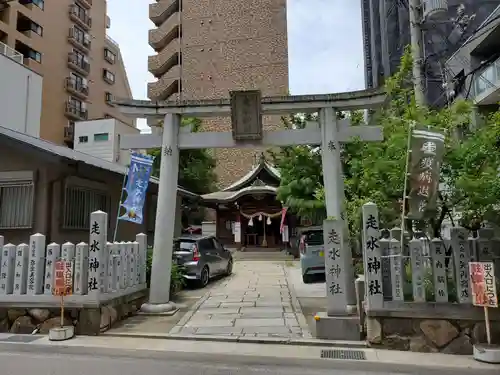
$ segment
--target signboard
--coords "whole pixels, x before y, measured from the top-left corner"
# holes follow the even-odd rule
[[[494,271],[494,264],[491,262],[469,262],[469,271],[472,293],[472,302],[474,306],[489,307],[498,307],[498,303]]]
[[[54,285],[53,294],[57,296],[67,296],[72,294],[73,278],[73,266],[72,261],[58,260],[55,264]]]
[[[261,105],[261,92],[258,90],[251,90],[247,91],[234,91],[230,92],[231,109],[232,131],[233,139],[237,141],[250,141],[261,140],[263,136],[263,131]]]

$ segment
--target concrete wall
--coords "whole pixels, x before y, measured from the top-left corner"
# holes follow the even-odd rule
[[[119,142],[121,134],[130,134],[139,133],[138,129],[129,125],[114,119],[101,119],[97,120],[75,122],[75,141],[74,150],[82,152],[101,158],[110,162],[116,162],[126,166],[130,161],[130,152],[126,150],[120,150]],[[105,133],[108,135],[107,140],[103,138]]]
[[[4,127],[36,137],[40,136],[40,125],[42,94],[42,88],[43,78],[38,74],[23,65],[4,55],[0,54],[0,126]],[[6,46],[0,45],[0,51]]]
[[[47,235],[47,242],[63,243],[69,241],[75,243],[83,241],[88,242],[88,230],[62,230],[62,207],[64,199],[64,182],[71,180],[76,181],[83,187],[106,189],[110,196],[110,204],[108,236],[111,240],[116,221],[116,212],[120,198],[123,179],[122,175],[117,174],[86,165],[58,161],[58,159],[45,152],[32,151],[24,145],[17,145],[13,142],[4,142],[0,141],[0,160],[7,161],[0,163],[0,172],[13,171],[32,171],[36,172],[35,187],[34,224],[31,229],[20,229],[2,230],[1,235],[5,236],[5,243],[11,242],[15,244],[27,243],[31,234],[39,232]],[[117,240],[132,241],[137,233],[146,233],[146,222],[141,225],[120,221]],[[150,184],[148,191],[148,200],[152,194],[157,194],[157,185]],[[145,211],[145,218],[149,217]],[[146,204],[146,210],[150,206]]]

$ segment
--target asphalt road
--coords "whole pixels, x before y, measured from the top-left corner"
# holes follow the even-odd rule
[[[446,375],[469,374],[473,371],[429,371],[429,369],[406,369],[400,372],[392,366],[385,371],[383,367],[370,364],[324,360],[303,360],[257,357],[248,357],[229,355],[203,355],[190,353],[116,350],[102,349],[89,349],[62,347],[49,349],[23,345],[12,345],[6,346],[0,345],[0,375],[23,375],[27,374],[50,375],[195,375],[255,375],[259,374],[286,375],[330,375],[334,374],[343,375],[388,375],[405,374]]]

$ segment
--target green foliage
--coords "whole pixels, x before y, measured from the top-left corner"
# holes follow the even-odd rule
[[[211,155],[207,149],[196,149],[192,150],[180,150],[179,173],[179,185],[188,190],[198,194],[203,194],[211,192],[215,189],[216,178],[215,169],[215,160]],[[161,158],[161,149],[151,149],[148,154],[155,156],[155,160],[153,166],[153,175],[158,177]],[[194,118],[182,118],[182,126],[191,126],[192,132],[199,132],[201,125],[201,120]]]
[[[388,104],[374,115],[373,122],[383,128],[384,140],[380,142],[362,142],[358,140],[345,144],[342,154],[346,201],[346,212],[351,234],[355,239],[360,233],[360,207],[368,201],[378,204],[381,224],[386,227],[400,226],[409,126],[414,123],[446,132],[446,148],[441,173],[441,182],[446,182],[447,189],[440,192],[437,212],[428,222],[418,224],[422,227],[427,226],[434,236],[439,236],[442,221],[454,211],[462,213],[461,225],[476,229],[481,221],[486,220],[500,224],[497,206],[500,202],[500,180],[498,175],[500,168],[500,111],[485,120],[484,125],[473,131],[468,130],[471,118],[472,104],[457,100],[452,106],[436,111],[415,105],[411,76],[412,58],[408,49],[402,59],[399,71],[386,82],[386,91],[389,97]],[[283,148],[281,152],[275,154],[275,163],[281,171],[282,179],[277,197],[297,213],[312,215],[324,212],[324,196],[320,148],[300,146]],[[348,113],[338,113],[338,116],[350,116],[354,127],[362,121],[360,112]],[[294,116],[288,121],[294,126],[303,127],[304,116]]]
[[[182,266],[180,266],[174,262],[172,264],[171,276],[170,295],[173,296],[179,292],[183,288],[185,284],[185,279],[184,281],[183,275],[185,271]],[[153,256],[153,251],[152,247],[149,247],[147,252],[146,273],[146,280],[148,288],[150,287],[151,277],[152,260]]]

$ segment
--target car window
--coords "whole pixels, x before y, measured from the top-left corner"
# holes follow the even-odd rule
[[[203,239],[199,241],[199,244],[200,250],[208,250],[213,249],[213,245],[212,241],[209,240],[211,239]]]
[[[319,246],[324,244],[323,233],[322,231],[309,231],[302,233],[305,237],[305,243],[310,246]]]
[[[192,251],[195,245],[195,241],[185,240],[175,240],[174,243],[174,251]]]
[[[214,238],[210,239],[212,240],[214,245],[215,249],[219,250],[223,250],[224,249],[220,242],[216,239]]]

